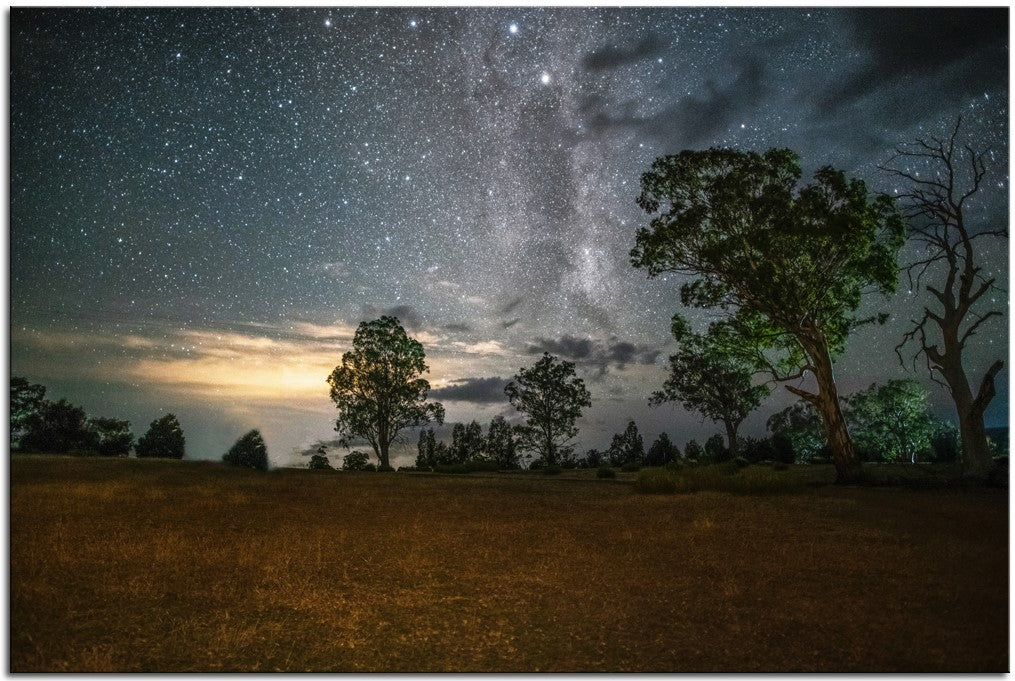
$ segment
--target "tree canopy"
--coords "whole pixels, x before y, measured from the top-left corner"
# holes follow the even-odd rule
[[[183,458],[185,450],[185,439],[181,425],[174,414],[169,413],[151,423],[147,432],[139,438],[135,446],[135,452],[138,457]]]
[[[269,464],[266,446],[260,432],[256,429],[250,431],[241,437],[223,457],[223,461],[230,465],[264,471],[268,470]]]
[[[383,315],[380,319],[360,323],[354,338],[352,350],[343,354],[341,362],[328,377],[331,398],[339,411],[335,429],[346,447],[353,437],[363,437],[371,445],[382,466],[389,466],[389,447],[404,428],[421,426],[433,421],[443,423],[444,409],[439,402],[426,402],[430,384],[420,376],[428,371],[423,347],[416,339],[409,338],[397,318]]]
[[[657,159],[642,177],[638,205],[652,216],[649,226],[639,229],[631,256],[633,266],[646,269],[651,277],[670,271],[691,277],[680,288],[681,303],[686,306],[729,311],[728,324],[741,337],[757,368],[769,371],[776,380],[790,380],[810,371],[817,381],[817,393],[787,385],[787,389],[812,402],[819,409],[840,480],[851,478],[858,463],[838,402],[831,357],[843,349],[848,333],[861,323],[885,319],[879,316],[863,318],[857,314],[864,292],[893,292],[897,280],[896,255],[904,240],[905,224],[888,196],[871,197],[863,181],[847,178],[841,171],[825,166],[815,173],[813,183],[800,187],[801,172],[797,155],[788,149],[771,149],[763,154],[715,148],[705,151],[686,151]]]
[[[22,447],[22,438],[27,434],[33,419],[37,418],[43,406],[46,389],[43,385],[30,383],[25,377],[11,377],[10,386],[10,441],[12,450]]]
[[[522,368],[505,388],[510,404],[526,415],[526,424],[517,428],[519,449],[535,452],[545,465],[558,465],[563,457],[572,454],[574,447],[572,440],[577,434],[576,420],[581,417],[582,409],[591,406],[591,396],[582,379],[575,376],[575,364],[563,361],[545,352],[541,359],[530,368]]]
[[[917,382],[910,380],[892,380],[883,385],[873,384],[866,390],[852,394],[845,400],[847,405],[847,418],[859,446],[878,458],[888,461],[908,461],[916,464],[917,457],[926,453],[931,449],[934,436],[940,429],[937,421],[928,410],[928,391]]]

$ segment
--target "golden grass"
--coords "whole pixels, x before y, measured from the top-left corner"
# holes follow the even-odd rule
[[[451,476],[283,471],[265,474],[206,463],[15,456],[12,461],[11,518],[11,670],[16,671],[127,671],[1003,671],[1008,669],[1007,492],[808,488],[789,496],[748,496],[711,492],[660,496],[634,494],[630,482],[594,479],[595,471],[542,475]]]

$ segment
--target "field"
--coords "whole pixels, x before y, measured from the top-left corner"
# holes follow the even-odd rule
[[[755,496],[709,492],[669,495],[636,494],[629,476],[597,481],[593,473],[451,475],[277,471],[265,474],[197,462],[14,456],[11,464],[10,671],[649,671],[1008,671],[1008,491],[804,486],[792,493]]]

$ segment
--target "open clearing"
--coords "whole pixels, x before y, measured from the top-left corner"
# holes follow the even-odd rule
[[[11,465],[11,671],[613,671],[1008,671],[1008,491],[820,487],[778,496],[739,496],[712,492],[663,496],[635,494],[628,480],[595,480],[595,470],[557,477],[536,474],[438,475],[281,470],[265,474],[200,462],[14,456]]]

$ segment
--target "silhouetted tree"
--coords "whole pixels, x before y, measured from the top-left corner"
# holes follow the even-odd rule
[[[777,447],[781,441],[789,442],[796,460],[804,462],[820,455],[825,445],[825,440],[820,416],[811,402],[800,400],[771,416],[767,422],[767,428],[772,433]]]
[[[434,459],[437,465],[448,465],[454,463],[450,447],[443,441],[438,441],[434,450]]]
[[[369,455],[358,450],[354,450],[343,457],[342,470],[351,471],[361,471],[366,470],[369,462]]]
[[[869,198],[865,184],[827,166],[816,172],[813,184],[798,188],[801,173],[797,155],[789,150],[771,149],[762,155],[725,149],[687,151],[657,159],[642,177],[638,205],[653,217],[648,228],[639,229],[631,255],[633,266],[647,269],[650,277],[671,271],[694,278],[680,286],[681,301],[685,306],[731,310],[730,327],[745,339],[745,349],[755,364],[782,382],[813,372],[818,387],[815,393],[789,384],[786,388],[818,407],[840,481],[852,479],[859,465],[839,404],[831,357],[843,349],[848,333],[860,324],[885,317],[858,318],[856,314],[865,291],[893,292],[897,279],[896,254],[903,241],[905,224],[888,197]]]
[[[519,467],[517,449],[513,427],[505,421],[504,416],[496,416],[490,422],[486,439],[486,451],[489,457],[497,464],[500,469],[514,469]]]
[[[949,463],[957,461],[960,455],[958,431],[954,425],[947,421],[937,420],[935,432],[931,439],[931,457],[933,461],[940,463]]]
[[[11,377],[10,408],[10,442],[12,451],[22,446],[21,440],[29,431],[32,420],[38,418],[44,403],[45,387],[38,384],[31,384],[25,377]]]
[[[570,453],[574,448],[570,442],[577,434],[578,430],[575,424],[583,409],[591,406],[591,397],[582,379],[576,377],[573,363],[559,360],[547,352],[532,368],[522,368],[505,388],[510,404],[526,415],[526,424],[517,428],[519,448],[537,453],[546,465],[557,465],[563,453]]]
[[[984,421],[984,412],[996,394],[995,377],[1005,365],[1000,357],[987,368],[974,395],[963,359],[969,341],[990,318],[1002,316],[1003,304],[985,295],[993,289],[998,290],[995,276],[984,271],[976,240],[983,238],[1008,238],[1007,224],[990,227],[976,224],[976,216],[986,213],[966,209],[985,185],[988,151],[975,149],[959,140],[960,116],[947,140],[932,136],[899,147],[891,161],[880,167],[907,185],[898,195],[910,224],[910,239],[920,246],[920,256],[906,267],[911,287],[918,289],[928,271],[940,279],[923,287],[933,298],[896,348],[900,361],[904,361],[902,351],[911,342],[917,347],[911,358],[913,366],[921,356],[933,379],[948,386],[958,414],[965,474],[980,479],[989,473],[992,463]]]
[[[938,425],[928,408],[928,391],[922,386],[913,380],[892,380],[883,385],[872,384],[868,390],[851,394],[845,401],[847,407],[846,416],[857,444],[868,451],[875,452],[885,461],[907,460],[915,464],[918,456],[929,451]]]
[[[609,460],[612,466],[622,466],[628,463],[641,463],[645,456],[642,436],[639,433],[635,422],[630,420],[623,434],[614,434],[608,453]]]
[[[438,463],[437,458],[435,433],[432,428],[425,428],[420,431],[419,439],[417,445],[417,452],[416,467],[423,469],[433,469]]]
[[[451,456],[455,464],[481,458],[483,453],[484,441],[480,424],[474,420],[468,424],[456,423],[452,430]]]
[[[389,448],[402,429],[424,425],[432,421],[443,423],[444,409],[440,403],[426,401],[430,383],[419,376],[428,371],[423,345],[408,336],[396,317],[383,316],[376,320],[360,324],[354,337],[352,350],[343,354],[342,364],[336,367],[327,380],[331,387],[330,394],[339,411],[335,429],[339,434],[341,442],[347,447],[351,437],[363,437],[369,442],[382,466],[389,466]]]
[[[704,451],[705,459],[710,462],[718,462],[728,458],[728,450],[724,446],[722,436],[718,434],[714,434],[707,439],[704,445]]]
[[[311,456],[308,466],[309,470],[334,470],[327,456],[322,454],[315,454]]]
[[[135,453],[139,458],[150,457],[183,459],[185,449],[185,439],[182,428],[175,415],[170,413],[152,422],[147,432],[139,438],[135,446]]]
[[[645,464],[649,466],[662,466],[678,459],[680,455],[678,448],[673,443],[664,431],[657,438],[650,447],[645,458]]]
[[[731,458],[737,456],[737,433],[742,422],[770,392],[766,385],[752,385],[752,378],[756,370],[755,366],[744,358],[741,339],[726,324],[712,324],[705,335],[693,333],[686,319],[678,314],[672,318],[671,331],[678,344],[677,352],[669,357],[670,373],[661,390],[653,393],[649,403],[655,405],[674,401],[678,402],[686,409],[699,412],[711,420],[723,423],[726,431],[728,447]]]
[[[685,444],[684,453],[684,459],[699,461],[704,458],[704,452],[700,444],[695,440],[693,439]]]
[[[85,410],[62,399],[57,402],[43,401],[38,412],[28,420],[28,429],[21,439],[21,445],[23,450],[48,453],[75,452],[86,453],[95,451],[97,446],[97,436],[88,426]]]
[[[87,427],[95,433],[96,441],[96,448],[99,454],[107,456],[127,456],[133,444],[133,435],[130,430],[130,421],[113,418],[95,418],[88,421]]]
[[[223,461],[230,465],[264,471],[268,470],[268,458],[266,446],[260,433],[256,429],[248,432],[239,439],[223,457]]]
[[[588,449],[583,458],[583,466],[586,468],[598,468],[603,462],[604,458],[603,453],[596,449]]]

